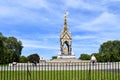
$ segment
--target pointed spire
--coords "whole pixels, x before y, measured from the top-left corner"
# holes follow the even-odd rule
[[[66,11],[65,9],[64,18],[64,30],[68,30],[67,23],[67,16]]]

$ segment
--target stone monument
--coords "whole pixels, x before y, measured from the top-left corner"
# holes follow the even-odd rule
[[[66,11],[65,10],[64,17],[64,24],[62,32],[61,30],[60,39],[60,54],[56,57],[59,59],[75,59],[75,56],[72,52],[72,38],[71,33],[70,33],[68,28],[67,21]]]
[[[47,63],[71,63],[76,62],[74,63],[78,62],[76,63],[81,62],[90,62],[90,60],[79,60],[75,58],[77,57],[73,54],[72,49],[72,39],[71,32],[69,30],[67,23],[67,16],[65,11],[64,16],[64,25],[62,30],[60,34],[60,52],[58,56],[57,55],[57,59],[55,59],[47,61]]]

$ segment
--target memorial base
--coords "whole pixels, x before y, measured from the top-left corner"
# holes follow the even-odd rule
[[[76,59],[75,55],[60,55],[56,57],[58,58],[56,59]]]

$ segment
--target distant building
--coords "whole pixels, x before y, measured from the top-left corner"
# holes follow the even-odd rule
[[[91,62],[93,63],[97,61],[96,57],[93,55],[91,58]]]
[[[44,57],[40,57],[39,63],[40,62],[41,63],[42,62],[46,62],[45,58]]]

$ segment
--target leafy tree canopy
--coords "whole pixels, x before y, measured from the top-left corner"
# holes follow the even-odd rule
[[[57,59],[57,56],[52,56],[52,60],[55,59]]]
[[[27,57],[25,56],[20,56],[20,63],[27,63],[28,61]]]
[[[0,63],[3,64],[14,62],[19,62],[19,60],[23,46],[22,47],[22,42],[17,40],[17,38],[13,37],[6,37],[1,34],[3,33],[0,33]]]
[[[36,53],[34,54],[32,54],[27,57],[28,58],[28,62],[29,61],[32,63],[38,63],[40,58],[38,54]]]
[[[79,59],[82,60],[90,60],[91,59],[91,55],[87,54],[84,54],[84,53],[80,55]]]
[[[111,61],[109,62],[113,61],[111,62],[120,61],[120,41],[116,40],[113,41],[109,41],[105,42],[100,46],[99,53],[102,59],[102,61],[106,61],[104,62]]]

